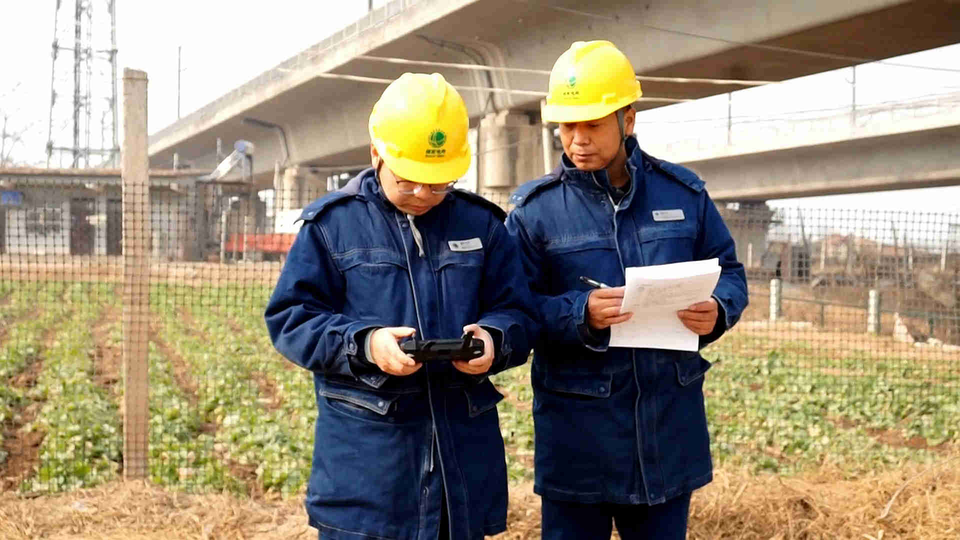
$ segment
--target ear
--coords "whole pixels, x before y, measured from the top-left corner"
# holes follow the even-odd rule
[[[624,116],[624,131],[627,136],[634,134],[635,129],[636,117],[636,112],[632,105],[628,106]]]
[[[370,147],[371,165],[375,170],[380,160],[379,153],[373,144],[371,143]]]

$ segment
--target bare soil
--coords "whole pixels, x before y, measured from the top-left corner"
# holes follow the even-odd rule
[[[30,477],[39,463],[39,451],[46,434],[39,430],[29,431],[22,428],[34,421],[44,403],[27,398],[25,403],[14,415],[12,424],[4,425],[3,446],[8,458],[0,466],[0,491],[17,488],[21,482]],[[26,369],[10,380],[10,385],[25,392],[36,386],[40,374],[44,367],[43,352],[50,349],[55,340],[59,325],[55,324],[46,330],[42,340],[43,348],[36,356],[30,359]]]
[[[122,347],[110,340],[110,326],[120,321],[121,313],[119,307],[111,306],[93,329],[93,334],[95,346],[94,355],[94,380],[101,387],[108,391],[109,395],[113,396],[118,395],[119,389],[115,387],[121,380],[123,372],[123,364]]]

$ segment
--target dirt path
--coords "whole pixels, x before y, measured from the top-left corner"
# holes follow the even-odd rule
[[[265,396],[260,400],[269,410],[275,411],[283,406],[284,400],[280,392],[276,381],[269,374],[262,371],[256,371],[252,373],[253,381],[257,384],[260,396]],[[232,317],[218,311],[217,315],[230,329],[233,334],[237,336],[241,336],[247,334],[246,328]],[[289,370],[293,365],[289,362],[281,362],[280,364],[285,370]]]
[[[39,451],[46,434],[38,430],[28,431],[22,428],[34,421],[45,402],[31,399],[27,395],[29,390],[35,387],[45,364],[44,353],[51,349],[59,331],[60,322],[67,317],[62,314],[44,333],[41,350],[29,359],[25,370],[11,378],[10,385],[22,391],[25,397],[24,403],[13,415],[13,423],[4,426],[3,446],[8,458],[0,466],[0,491],[16,490],[21,483],[32,475],[39,462]],[[34,316],[40,316],[35,311]]]
[[[118,385],[123,375],[123,366],[122,345],[111,341],[110,333],[111,327],[121,321],[121,309],[117,306],[110,306],[102,315],[100,321],[93,327],[93,334],[95,346],[94,353],[94,380],[102,388],[107,391],[108,395],[118,398],[122,398],[122,394]]]
[[[172,347],[160,337],[160,330],[164,322],[155,316],[151,323],[151,339],[155,344],[160,353],[167,358],[171,365],[175,382],[189,403],[191,407],[195,408],[199,405],[198,385],[186,360]],[[263,494],[257,475],[257,464],[240,464],[234,460],[223,458],[223,452],[214,448],[214,452],[232,476],[247,486],[248,492],[252,494]],[[196,338],[201,338],[200,333],[195,331],[195,321],[187,309],[180,307],[179,314],[188,326],[188,334]],[[200,426],[200,432],[214,436],[220,427],[215,421],[207,421]]]
[[[164,340],[160,337],[160,333],[163,323],[155,314],[150,322],[150,341],[154,343],[161,355],[165,357],[170,364],[173,378],[179,389],[192,408],[198,407],[198,386],[185,359]],[[214,434],[217,430],[216,422],[205,422],[200,428],[201,433]]]

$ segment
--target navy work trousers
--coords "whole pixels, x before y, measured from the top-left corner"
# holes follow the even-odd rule
[[[542,540],[608,540],[611,536],[613,522],[622,540],[684,540],[686,535],[691,494],[687,493],[655,505],[583,504],[542,498]]]

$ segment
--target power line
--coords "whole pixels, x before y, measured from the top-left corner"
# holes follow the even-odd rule
[[[925,66],[887,61],[875,58],[858,57],[840,54],[819,52],[787,47],[746,42],[674,29],[643,23],[639,23],[638,26],[661,32],[690,37],[757,49],[776,51],[821,58],[825,58],[857,63],[875,63],[888,66],[946,72],[960,74],[960,69],[932,66]],[[560,6],[537,4],[541,7],[572,14],[593,18],[618,22],[620,18],[615,16],[603,15]],[[517,3],[531,4],[530,0],[512,0]]]
[[[789,118],[790,115],[798,115],[850,111],[850,104],[843,106],[813,109],[795,110],[775,113],[743,114],[729,116],[717,116],[706,118],[696,118],[680,120],[636,120],[636,124],[652,125],[657,124],[676,124],[727,121],[731,119],[744,123],[752,122],[787,121],[808,121],[812,118]],[[878,102],[870,104],[861,104],[862,108],[857,111],[864,114],[872,112],[907,110],[914,108],[921,108],[930,105],[930,101],[940,98],[960,97],[960,93],[955,92],[925,94],[902,100],[891,100]],[[811,119],[821,119],[829,117],[820,116]]]
[[[445,67],[475,71],[499,71],[503,72],[542,75],[551,75],[549,70],[487,66],[483,65],[415,60],[400,58],[361,55],[354,59],[406,65],[418,65],[440,67]],[[776,83],[778,81],[729,79],[670,77],[661,77],[640,75],[635,78],[642,81],[725,85],[760,86]]]
[[[451,85],[458,90],[472,91],[506,93],[531,96],[541,98],[546,97],[547,93],[541,91],[519,90],[511,89],[473,86]],[[389,84],[395,81],[393,79],[376,78],[344,74],[328,73],[318,73],[313,76],[321,78],[380,84]],[[692,101],[691,99],[656,97],[641,97],[636,101],[647,102],[679,103]],[[279,68],[283,71],[293,71],[283,68]]]

